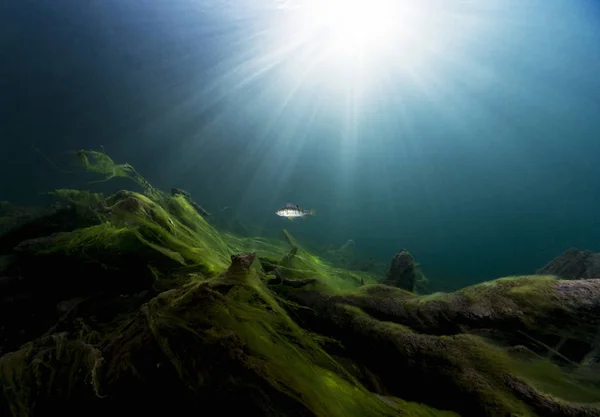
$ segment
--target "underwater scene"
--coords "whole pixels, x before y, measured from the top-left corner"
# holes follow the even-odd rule
[[[0,7],[0,417],[144,415],[170,416],[369,417],[600,417],[600,2],[591,0],[7,0]]]

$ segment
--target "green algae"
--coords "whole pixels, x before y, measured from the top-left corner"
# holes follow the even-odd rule
[[[161,269],[182,268],[181,273],[196,272],[203,278],[213,276],[226,269],[231,253],[252,251],[281,261],[288,250],[284,241],[240,237],[218,232],[204,219],[183,195],[167,195],[156,189],[128,164],[117,164],[104,152],[81,150],[76,153],[85,170],[104,176],[103,182],[118,177],[130,178],[143,188],[143,194],[127,191],[121,191],[106,197],[99,193],[69,189],[55,190],[52,195],[73,205],[81,215],[95,219],[96,225],[63,233],[35,245],[38,255],[63,254],[71,257],[78,256],[88,259],[99,257],[103,263],[109,257],[112,263],[118,264],[117,255],[142,254],[143,259],[156,256],[153,261],[148,259],[149,267],[155,268],[152,273],[156,277],[165,275]],[[298,253],[278,264],[285,276],[290,279],[317,278],[328,288],[335,290],[356,288],[361,282],[375,282],[373,275],[351,272],[330,266],[320,258],[309,253],[300,246],[291,235],[284,232],[285,241],[298,247]]]
[[[543,278],[537,283],[533,277],[503,279],[498,283],[487,283],[452,294],[439,293],[426,296],[418,296],[399,289],[383,286],[365,286],[357,291],[329,296],[321,301],[302,296],[301,292],[290,295],[306,307],[316,309],[315,315],[326,320],[304,319],[306,324],[339,340],[345,345],[352,346],[354,360],[361,358],[383,379],[381,383],[398,396],[425,400],[421,392],[411,392],[410,386],[395,392],[391,387],[404,385],[394,380],[394,375],[402,374],[424,392],[440,384],[438,389],[458,389],[454,396],[461,398],[468,394],[471,398],[474,415],[501,415],[510,412],[525,416],[534,416],[545,413],[532,408],[528,402],[535,404],[553,401],[556,407],[569,408],[574,403],[597,404],[600,400],[600,392],[595,386],[575,380],[569,373],[546,358],[538,358],[534,361],[515,360],[504,348],[477,336],[465,334],[470,329],[457,326],[452,321],[460,322],[459,313],[468,316],[481,313],[483,327],[494,325],[485,319],[493,314],[509,312],[521,318],[520,308],[533,309],[526,312],[533,318],[543,316],[556,310],[543,311],[548,302],[544,295],[556,293],[552,285],[558,283],[552,278]],[[539,306],[524,303],[514,304],[514,290],[537,291]],[[384,358],[381,362],[368,356],[373,349]],[[437,333],[446,331],[451,334],[438,336],[422,334],[415,330]],[[431,403],[441,408],[463,407],[458,404],[452,406],[442,403]],[[388,360],[397,357],[399,362],[393,366]],[[518,328],[507,327],[503,330],[517,332]],[[478,295],[472,298],[465,297],[464,292]],[[478,306],[479,302],[486,307],[482,311]],[[537,320],[522,320],[527,324]],[[523,398],[519,390],[530,397]],[[511,326],[515,323],[508,321],[506,325]],[[475,305],[475,313],[469,313]]]
[[[490,296],[494,296],[497,294],[504,296],[512,297],[539,307],[554,306],[552,302],[555,298],[552,293],[553,286],[557,277],[549,276],[539,276],[521,276],[505,277],[471,286],[457,292],[464,295],[474,302],[479,302],[481,295]]]
[[[86,150],[82,149],[75,153],[83,168],[87,171],[103,175],[105,178],[94,182],[105,182],[118,177],[131,179],[141,186],[145,194],[154,199],[159,199],[164,195],[160,191],[156,189],[128,163],[116,164],[106,153],[102,151]]]
[[[260,279],[265,272],[258,261],[247,271],[227,267],[232,252],[253,249],[272,259],[290,280],[317,275],[328,289],[341,288],[344,280],[350,281],[346,288],[356,287],[359,277],[333,267],[303,249],[288,256],[285,243],[220,234],[202,218],[184,198],[153,193],[146,195],[125,191],[104,198],[96,194],[62,190],[55,195],[90,211],[98,210],[102,220],[99,224],[24,242],[19,247],[19,252],[45,260],[52,258],[64,260],[81,259],[117,268],[125,261],[131,264],[132,258],[141,260],[131,272],[145,266],[156,280],[186,271],[191,275],[200,272],[202,280],[178,281],[172,290],[166,291],[141,308],[138,314],[94,344],[84,342],[86,336],[50,334],[0,359],[0,378],[4,397],[13,415],[28,415],[39,410],[34,404],[77,398],[92,404],[105,396],[121,400],[120,381],[133,379],[143,386],[140,374],[150,375],[156,364],[167,359],[183,387],[197,395],[209,388],[211,383],[234,390],[256,387],[264,400],[255,406],[270,414],[286,415],[286,407],[277,411],[286,401],[293,401],[316,416],[383,416],[403,414],[409,409],[412,416],[436,414],[430,407],[371,394],[321,348],[315,339],[296,324],[279,304],[276,297]],[[99,154],[81,154],[87,158],[94,156],[94,171],[108,175],[106,179],[131,173]],[[213,368],[213,364],[202,357],[202,352],[220,360],[221,364],[231,371],[222,378]],[[143,351],[149,347],[149,335],[156,348],[151,355],[131,356],[137,349]]]
[[[171,271],[178,268],[190,267],[204,276],[213,276],[225,269],[231,252],[217,232],[192,210],[186,200],[175,197],[165,197],[171,212],[167,211],[162,205],[143,195],[132,192],[122,191],[108,197],[105,201],[106,207],[102,214],[102,223],[92,226],[55,234],[47,238],[25,242],[20,245],[19,250],[33,256],[47,258],[53,256],[61,256],[71,260],[98,262],[116,268],[120,266],[146,264],[161,271]],[[79,193],[70,192],[61,194],[67,195],[74,201],[82,202],[77,198],[83,195]],[[195,215],[194,228],[190,228],[187,224]]]
[[[575,378],[568,372],[561,368],[557,365],[544,358],[540,358],[530,361],[521,361],[512,365],[511,371],[520,376],[534,387],[540,391],[564,400],[577,403],[600,403],[600,391],[597,385],[583,383]]]
[[[359,308],[340,304],[334,307],[331,302],[326,302],[327,310],[318,312],[320,317],[325,317],[334,324],[324,328],[321,322],[320,329],[336,337],[343,343],[353,346],[353,357],[363,357],[370,368],[378,374],[387,390],[400,397],[407,395],[422,400],[427,399],[427,392],[435,392],[442,389],[448,390],[463,401],[453,405],[431,398],[432,405],[442,408],[448,407],[466,412],[470,409],[469,415],[513,415],[532,416],[543,415],[544,411],[535,409],[507,385],[507,380],[518,386],[532,386],[531,394],[534,405],[540,398],[548,398],[563,407],[568,407],[569,401],[594,404],[600,399],[600,392],[592,387],[573,381],[569,375],[548,360],[540,358],[534,362],[515,360],[503,349],[477,336],[464,334],[439,337],[419,334],[407,327],[374,319]],[[395,380],[395,376],[400,374],[409,381],[411,386]],[[370,350],[376,350],[382,359],[366,356]],[[397,358],[397,362],[391,362],[389,358]]]
[[[385,400],[373,395],[365,389],[324,351],[314,339],[296,324],[278,304],[269,289],[262,284],[257,274],[259,269],[242,270],[231,268],[224,273],[205,282],[196,283],[162,294],[145,309],[143,313],[153,336],[187,388],[195,393],[201,391],[214,376],[201,373],[209,365],[193,352],[206,352],[205,345],[224,352],[223,356],[240,366],[228,366],[228,385],[235,381],[245,386],[236,376],[242,369],[251,371],[252,386],[266,392],[273,390],[303,406],[314,416],[388,416],[409,413],[416,416],[453,415],[439,412],[428,407],[392,398]],[[188,340],[185,351],[175,341]],[[268,410],[277,409],[275,404],[263,405]],[[140,362],[131,365],[137,368],[144,366]],[[278,415],[286,415],[286,410],[280,410]]]
[[[103,182],[115,177],[129,177],[143,188],[143,194],[124,190],[109,196],[74,190],[57,190],[54,195],[77,206],[83,214],[96,215],[98,223],[21,243],[18,250],[46,265],[53,258],[65,264],[80,260],[77,276],[87,280],[90,265],[103,265],[97,278],[105,278],[122,269],[120,280],[133,279],[144,270],[159,293],[135,313],[106,324],[99,334],[93,332],[49,333],[0,359],[0,410],[15,416],[40,415],[44,405],[69,400],[81,404],[80,414],[109,398],[108,408],[143,401],[139,408],[151,410],[161,401],[172,402],[170,412],[177,412],[178,403],[197,402],[199,409],[218,409],[223,413],[232,412],[231,397],[248,407],[246,415],[301,416],[454,416],[458,414],[425,406],[461,410],[462,405],[431,398],[431,389],[451,389],[458,400],[469,399],[483,415],[537,416],[536,411],[508,387],[503,376],[512,375],[556,399],[585,403],[600,401],[594,390],[576,382],[548,360],[518,361],[503,349],[473,335],[431,335],[418,333],[436,324],[435,307],[464,299],[468,305],[515,304],[531,309],[555,309],[556,299],[552,277],[510,277],[468,288],[453,294],[437,293],[423,296],[381,285],[360,285],[376,283],[373,275],[332,266],[328,261],[309,252],[285,230],[283,239],[248,238],[218,232],[182,195],[168,196],[155,189],[128,164],[116,164],[103,152],[79,151],[84,168],[104,176]],[[354,372],[364,362],[379,375],[386,392],[371,392]],[[271,287],[277,273],[288,280],[317,279],[300,290],[281,284]],[[253,252],[259,258],[249,265],[238,265],[231,254]],[[303,303],[314,293],[328,297],[325,308]],[[349,352],[342,363],[326,346],[337,344]],[[313,328],[300,318],[305,314],[314,314]],[[407,322],[385,319],[396,315],[406,314]],[[375,316],[375,306],[389,316]],[[423,391],[417,395],[408,388],[412,385]]]
[[[259,257],[270,259],[273,266],[279,268],[283,275],[292,279],[299,279],[316,278],[322,285],[323,290],[335,291],[352,290],[356,289],[361,285],[361,281],[367,283],[376,283],[376,277],[371,273],[355,271],[350,271],[331,265],[322,258],[310,253],[294,240],[294,256],[285,256],[290,254],[290,249],[280,240],[261,238],[247,238],[224,234],[224,239],[234,252],[256,252]],[[285,241],[294,239],[287,231]]]
[[[32,412],[45,413],[44,407],[50,397],[53,401],[60,402],[77,398],[81,401],[87,399],[88,401],[100,397],[98,371],[103,362],[101,351],[84,340],[70,340],[62,333],[49,335],[27,344],[18,351],[6,354],[0,360],[0,385],[5,406],[13,417],[26,417],[31,416]]]

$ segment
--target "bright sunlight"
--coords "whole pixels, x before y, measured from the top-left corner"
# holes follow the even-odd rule
[[[477,18],[480,5],[464,0],[287,0],[280,8],[288,11],[285,29],[288,45],[312,45],[315,66],[330,65],[337,68],[338,73],[359,69],[363,74],[381,71],[385,67],[394,66],[404,70],[420,72],[422,68],[430,68],[441,56],[456,58],[461,53],[465,42],[470,42],[487,29],[486,24]]]
[[[332,50],[358,57],[364,56],[365,52],[381,46],[395,38],[395,34],[399,29],[401,22],[401,11],[398,0],[312,0],[308,5],[309,14],[314,23],[328,29]]]

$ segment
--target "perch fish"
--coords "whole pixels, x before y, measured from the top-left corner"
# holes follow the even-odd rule
[[[278,216],[285,217],[291,220],[295,218],[303,218],[308,215],[315,215],[315,210],[302,209],[299,205],[295,204],[288,203],[284,207],[279,209],[275,212]]]

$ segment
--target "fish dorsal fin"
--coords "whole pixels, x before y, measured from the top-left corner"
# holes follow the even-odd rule
[[[284,206],[287,208],[298,208],[298,205],[296,204],[290,203],[288,203]]]

